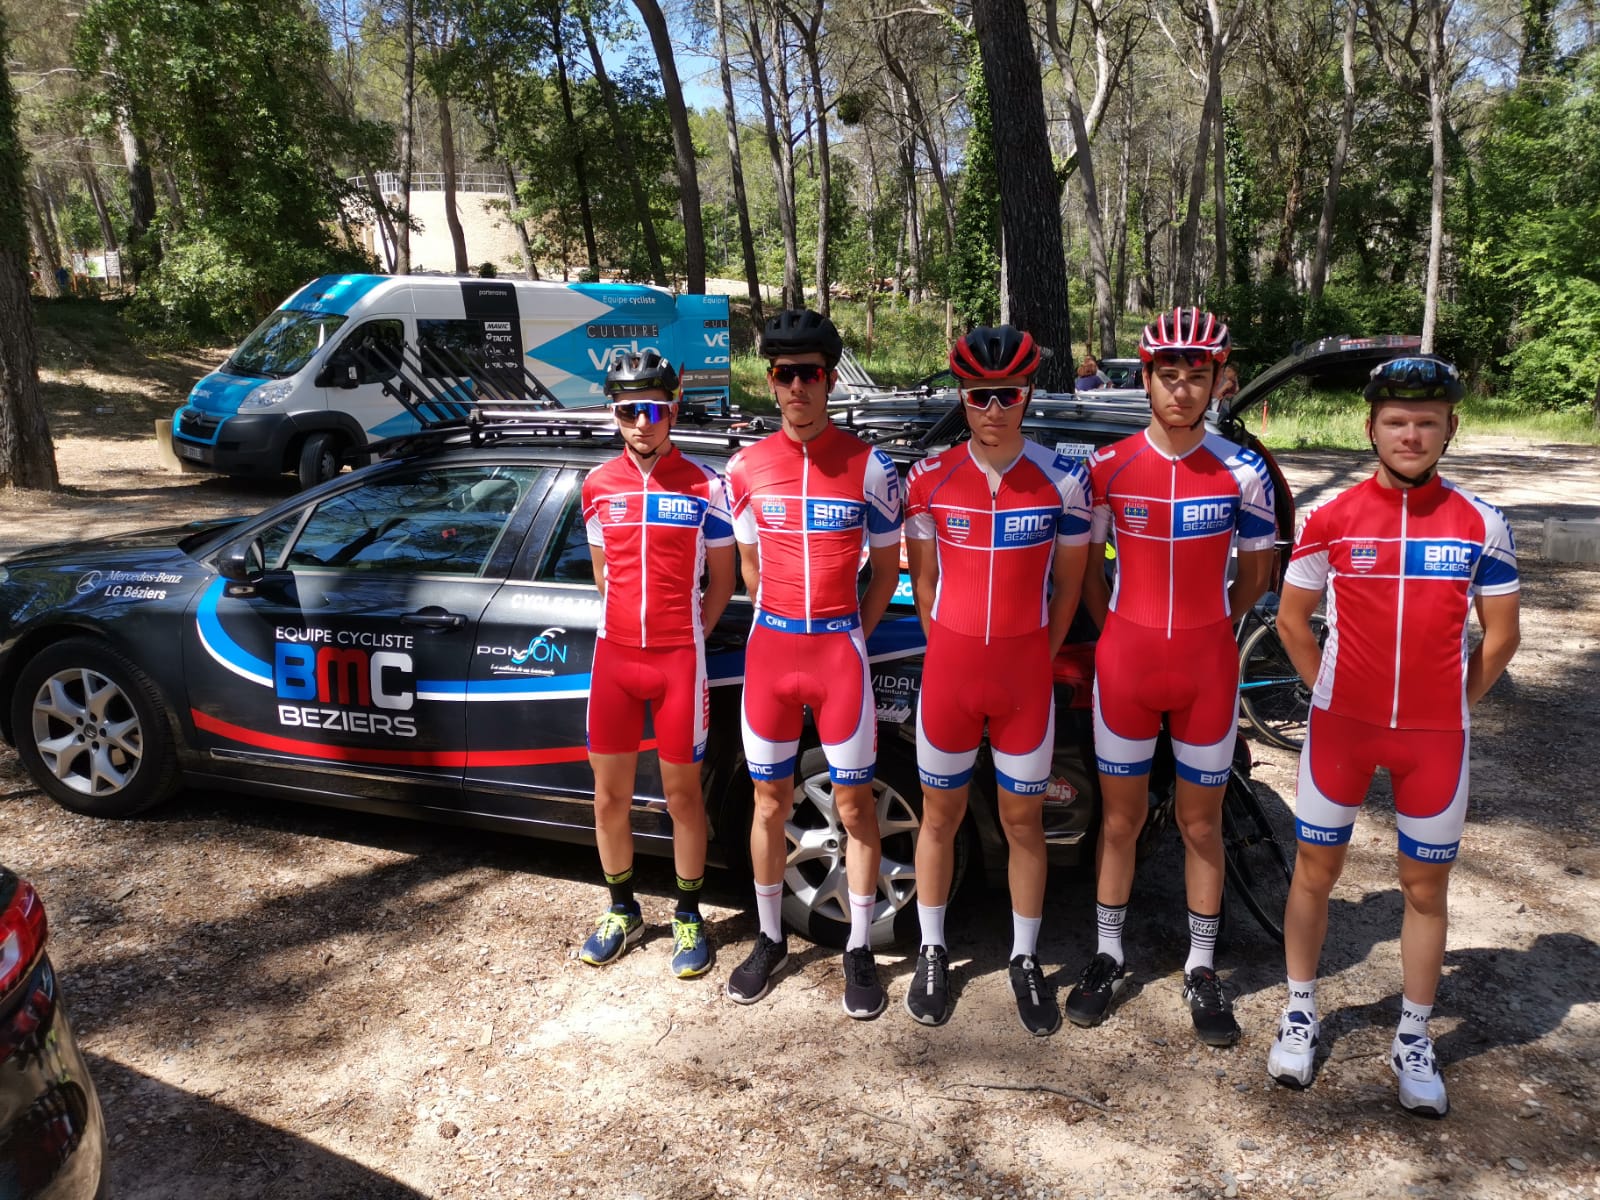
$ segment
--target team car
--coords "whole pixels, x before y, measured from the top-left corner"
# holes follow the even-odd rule
[[[129,817],[161,801],[181,784],[430,819],[592,844],[592,781],[584,740],[589,671],[601,608],[579,502],[583,475],[618,451],[603,412],[449,424],[382,448],[398,453],[242,520],[192,524],[32,551],[0,564],[0,731],[43,791],[74,812]],[[905,577],[869,646],[880,726],[876,788],[884,850],[873,939],[886,942],[915,928],[914,846],[920,818],[913,727],[924,639]],[[713,863],[747,864],[751,787],[742,757],[738,701],[752,607],[741,594],[706,640],[712,716],[704,770]],[[848,927],[843,828],[834,812],[825,759],[815,742],[801,757],[786,876],[785,916],[812,939],[839,943]],[[1093,628],[1079,623],[1057,662],[1058,748],[1045,799],[1045,832],[1053,863],[1083,862],[1092,848],[1096,787],[1088,707]],[[904,472],[921,454],[955,440],[951,399],[902,396],[834,414],[888,451]],[[1085,455],[1141,426],[1137,411],[1069,410],[1075,401],[1044,402],[1026,428],[1063,454]],[[976,788],[956,862],[1003,878],[1006,852],[993,797]],[[633,821],[641,848],[670,855],[670,827],[654,753],[641,754]],[[678,444],[717,467],[756,432],[716,426],[680,429]]]

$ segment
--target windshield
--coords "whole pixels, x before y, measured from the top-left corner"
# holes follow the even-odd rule
[[[282,378],[298,372],[347,319],[341,315],[279,309],[270,315],[227,360],[224,367],[234,373]]]

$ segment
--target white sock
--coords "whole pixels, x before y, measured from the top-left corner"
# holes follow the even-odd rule
[[[1401,1014],[1397,1034],[1428,1037],[1427,1025],[1433,1005],[1421,1005],[1403,997]]]
[[[1288,990],[1288,1011],[1299,1012],[1315,1017],[1317,1013],[1315,996],[1316,990],[1316,979],[1304,983],[1291,978],[1287,980]]]
[[[846,949],[870,948],[870,928],[876,901],[875,894],[859,895],[850,890],[848,894],[851,913],[851,930]]]
[[[921,945],[945,947],[944,921],[946,906],[926,906],[918,902],[917,907],[921,937]]]
[[[781,882],[770,884],[755,883],[756,905],[760,931],[773,941],[783,941],[781,902],[783,886]]]
[[[1122,945],[1122,932],[1127,913],[1127,904],[1111,906],[1097,903],[1096,907],[1097,921],[1097,953],[1107,954],[1120,964],[1125,961]]]
[[[1037,958],[1036,948],[1042,918],[1027,918],[1013,911],[1013,945],[1010,957],[1027,956]]]
[[[1215,946],[1220,928],[1221,914],[1203,915],[1188,909],[1187,917],[1190,934],[1190,951],[1183,970],[1186,976],[1199,967],[1214,968]]]

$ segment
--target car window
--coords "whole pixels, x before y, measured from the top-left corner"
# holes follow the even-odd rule
[[[329,567],[352,570],[482,575],[520,502],[546,470],[538,467],[470,465],[423,469],[403,475],[388,475],[332,496],[316,505],[283,561],[288,568]]]
[[[537,576],[542,580],[562,582],[594,583],[593,563],[587,539],[586,527],[582,514],[581,490],[575,489],[562,516],[556,537]]]
[[[405,339],[404,323],[397,319],[369,320],[351,332],[335,353],[348,356],[359,370],[358,381],[363,384],[380,382],[392,378],[400,368]]]

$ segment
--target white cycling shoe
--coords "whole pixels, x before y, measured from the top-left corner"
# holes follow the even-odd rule
[[[1316,1017],[1301,1011],[1286,1010],[1281,1017],[1278,1033],[1269,1053],[1266,1072],[1280,1084],[1297,1088],[1306,1088],[1311,1083],[1314,1072],[1314,1059],[1319,1040],[1320,1024]]]
[[[1432,1041],[1426,1036],[1399,1034],[1392,1041],[1390,1065],[1397,1077],[1400,1104],[1407,1111],[1421,1116],[1442,1117],[1448,1113],[1448,1102],[1444,1083],[1436,1063]]]

